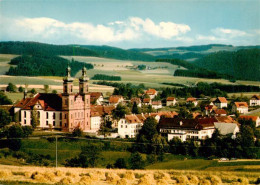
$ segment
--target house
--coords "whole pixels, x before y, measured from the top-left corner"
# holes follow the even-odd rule
[[[50,127],[58,129],[65,131],[72,132],[75,128],[79,128],[85,131],[90,130],[90,96],[88,92],[88,83],[89,79],[86,75],[86,70],[85,66],[82,70],[82,75],[79,79],[79,92],[74,94],[73,89],[73,80],[70,75],[71,70],[69,66],[66,70],[66,75],[63,80],[63,94],[39,93],[31,98],[24,97],[19,103],[14,106],[14,113],[19,115],[19,123],[23,126],[32,125],[33,116],[35,116],[39,123],[38,128],[46,129]]]
[[[174,111],[160,111],[156,113],[161,117],[165,117],[172,118],[179,115],[178,114],[178,113]]]
[[[145,95],[146,93],[150,98],[151,99],[155,98],[156,95],[157,97],[158,92],[154,89],[147,89],[149,90],[145,91]]]
[[[119,95],[113,95],[109,97],[109,105],[117,106],[118,104],[124,101],[124,100],[123,96]]]
[[[91,112],[98,112],[101,117],[101,123],[103,123],[105,121],[112,121],[112,126],[113,128],[117,128],[117,120],[114,120],[112,117],[112,112],[115,108],[115,106],[110,105],[104,106],[106,105],[92,105],[91,108]]]
[[[232,112],[237,112],[242,114],[247,113],[248,113],[248,104],[245,102],[234,102],[233,106],[232,107]]]
[[[138,107],[141,107],[142,106],[141,101],[141,99],[139,98],[133,97],[135,98],[131,98],[131,103],[134,104],[134,101],[136,103]]]
[[[152,102],[150,98],[144,98],[143,101],[142,105],[151,105],[152,103],[150,102]]]
[[[211,114],[213,110],[217,109],[218,108],[214,105],[206,105],[204,108],[204,115],[208,115],[207,116]]]
[[[250,106],[260,106],[260,96],[258,95],[253,95],[250,99]]]
[[[198,104],[198,100],[197,102],[196,98],[192,97],[188,97],[190,98],[187,98],[186,103],[189,104],[193,104],[195,106],[199,105]]]
[[[244,115],[239,116],[239,119],[252,120],[254,123],[255,121],[255,126],[258,127],[260,126],[260,120],[259,116]]]
[[[215,116],[215,120],[216,118],[217,122],[230,123],[234,123],[238,124],[238,122],[234,120],[231,116]]]
[[[220,122],[216,122],[214,123],[216,130],[217,128],[220,134],[221,135],[225,135],[232,134],[232,136],[231,136],[234,140],[236,137],[236,135],[239,131],[239,124],[235,123],[226,123]]]
[[[102,122],[102,116],[98,113],[100,112],[97,112],[91,111],[91,121],[90,121],[91,123],[90,130],[96,132],[99,130]]]
[[[214,101],[214,105],[215,105],[220,109],[225,108],[223,107],[227,107],[227,103],[228,103],[225,97],[219,97]]]
[[[158,109],[162,108],[162,104],[161,101],[152,101],[152,108],[157,109]]]
[[[213,123],[217,121],[213,118],[209,118],[191,119],[170,118],[164,118],[164,117],[160,119],[158,126],[161,134],[165,136],[167,136],[168,140],[169,141],[176,137],[180,139],[183,142],[189,140],[203,140],[207,138],[211,138],[215,128]]]
[[[121,138],[135,138],[139,132],[139,131],[142,127],[143,123],[135,114],[130,114],[132,115],[125,115],[125,118],[120,119],[118,123],[118,133]]]
[[[226,110],[222,109],[216,109],[212,111],[211,116],[227,116],[227,114]]]
[[[136,115],[141,122],[142,122],[143,124],[146,119],[145,115],[142,113],[140,114],[136,114]]]
[[[100,92],[91,92],[90,95],[91,104],[100,105],[102,105],[104,100],[103,98],[103,94]]]
[[[175,106],[175,105],[177,102],[176,98],[172,97],[168,97],[166,100],[166,106]]]
[[[149,117],[154,117],[157,122],[159,122],[160,118],[160,115],[157,113],[148,113],[143,115],[147,118],[146,119]]]

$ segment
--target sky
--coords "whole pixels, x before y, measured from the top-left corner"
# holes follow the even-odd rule
[[[108,45],[127,49],[132,48],[152,48],[215,44],[229,44],[237,46],[244,45],[260,45],[260,0],[0,0],[0,41],[31,41],[55,44]]]

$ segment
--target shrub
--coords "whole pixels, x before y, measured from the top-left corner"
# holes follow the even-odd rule
[[[83,132],[82,129],[81,129],[78,127],[74,129],[72,133],[72,136],[75,137],[82,137],[83,136]]]

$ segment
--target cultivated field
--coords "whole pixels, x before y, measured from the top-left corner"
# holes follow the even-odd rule
[[[186,185],[187,184],[215,185],[226,184],[254,184],[258,181],[259,173],[255,172],[239,172],[217,171],[194,171],[184,170],[186,171],[178,170],[136,170],[104,169],[97,169],[69,168],[60,167],[58,168],[52,168],[28,166],[16,167],[18,166],[12,166],[0,165],[0,183],[7,184],[17,183],[19,182],[53,184],[57,183],[60,184],[84,184],[103,185],[112,184],[123,185],[134,184],[151,185],[155,184],[159,185],[178,184]]]
[[[8,64],[12,58],[13,59],[15,57],[19,56],[18,55],[4,54],[0,54],[0,75],[4,75],[9,69],[11,65]]]

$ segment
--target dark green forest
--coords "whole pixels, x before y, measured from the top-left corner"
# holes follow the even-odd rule
[[[100,56],[95,52],[85,48],[75,47],[67,45],[57,45],[47,44],[35,42],[0,42],[0,53],[3,54],[8,54],[29,55],[33,55],[37,54],[46,55],[56,55],[75,56]]]
[[[260,79],[260,49],[245,49],[234,52],[229,52],[223,51],[208,55],[200,59],[193,63],[199,67],[225,74],[232,76],[239,80],[250,80],[259,81]]]
[[[15,58],[10,61],[10,64],[14,65],[18,65],[15,67],[10,67],[9,72],[8,70],[7,75],[22,76],[65,76],[66,69],[68,65],[68,63],[71,68],[71,75],[74,76],[78,71],[82,69],[84,65],[88,69],[93,69],[93,65],[80,62],[72,60],[73,61],[69,61],[63,58],[56,56],[32,55],[34,56],[23,55]]]
[[[113,76],[101,74],[96,74],[90,79],[95,80],[101,80],[116,81],[121,81],[121,77],[119,76]]]
[[[53,55],[76,56],[89,56],[109,58],[124,60],[131,60],[150,61],[154,61],[155,57],[151,55],[140,52],[132,51],[113,47],[105,46],[94,46],[72,45],[57,45],[47,44],[35,42],[0,42],[0,54],[8,54],[29,55],[33,55],[37,54],[46,55]]]

